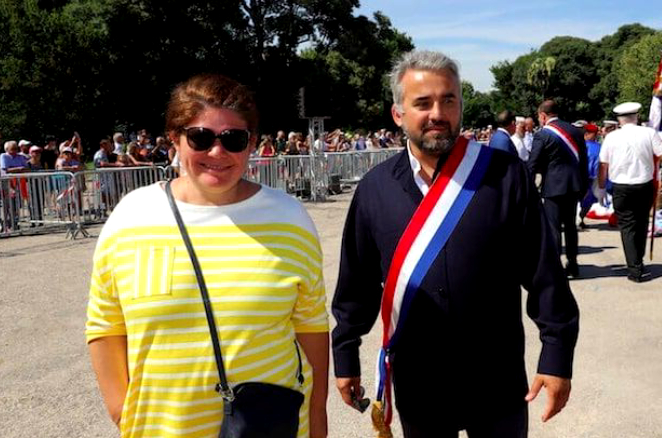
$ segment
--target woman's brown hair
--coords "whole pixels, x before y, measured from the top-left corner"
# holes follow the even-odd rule
[[[177,86],[173,91],[166,112],[166,131],[172,134],[180,132],[207,107],[232,110],[239,114],[247,123],[249,131],[256,133],[258,122],[257,106],[252,92],[245,86],[232,79],[219,74],[202,74],[193,77]]]

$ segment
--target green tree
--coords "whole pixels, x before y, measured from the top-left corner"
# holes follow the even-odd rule
[[[463,116],[463,125],[466,127],[481,128],[494,123],[494,111],[492,107],[494,103],[490,93],[483,93],[475,90],[472,84],[466,81],[462,81],[462,93],[464,105]]]
[[[642,103],[643,107],[640,113],[646,120],[650,106],[653,86],[662,53],[662,31],[657,33],[645,36],[641,40],[627,48],[622,54],[617,65],[616,74],[618,82],[619,102],[628,101],[636,101]]]
[[[345,128],[365,128],[376,129],[393,124],[390,114],[391,100],[387,75],[394,59],[402,53],[413,49],[413,45],[409,37],[394,29],[389,19],[378,11],[371,20],[364,16],[355,17],[347,24],[345,30],[335,42],[310,48],[302,53],[302,58],[307,61],[304,69],[309,73],[305,79],[307,110],[310,115],[324,115],[331,116],[331,124]]]
[[[637,24],[629,24],[620,27],[614,34],[605,36],[595,45],[596,49],[595,51],[594,62],[597,67],[597,75],[600,81],[589,91],[589,99],[596,102],[600,108],[602,113],[599,117],[610,115],[615,102],[618,100],[618,80],[616,72],[620,61],[620,57],[625,50],[637,42],[643,37],[655,33],[653,29]]]
[[[556,59],[550,55],[546,57],[541,57],[537,58],[531,63],[527,72],[527,83],[540,92],[540,99],[541,101],[545,100],[545,95],[550,83],[553,71],[556,64]]]

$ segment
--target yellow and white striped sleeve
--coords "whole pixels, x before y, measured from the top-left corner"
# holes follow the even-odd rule
[[[116,288],[114,283],[111,260],[114,245],[108,243],[108,239],[99,243],[95,251],[90,287],[89,299],[87,311],[86,336],[88,343],[100,337],[126,335],[126,330],[124,317]]]
[[[317,239],[314,246],[316,252],[309,257],[309,278],[300,287],[292,318],[296,333],[320,333],[329,331],[328,316],[326,309],[326,297],[322,266],[322,255],[320,245]]]

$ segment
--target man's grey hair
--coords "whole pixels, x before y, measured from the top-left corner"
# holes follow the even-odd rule
[[[4,144],[4,150],[6,153],[10,152],[8,151],[14,147],[18,147],[18,143],[16,141],[12,140],[8,141],[7,140]]]
[[[390,85],[394,103],[399,111],[402,111],[403,97],[403,89],[401,81],[406,72],[410,70],[444,71],[449,72],[455,77],[459,84],[461,83],[458,65],[454,60],[439,52],[420,50],[421,51],[414,50],[404,54],[395,62],[390,74]]]
[[[118,142],[119,139],[124,137],[123,133],[119,132],[116,132],[113,136],[113,140],[114,142]]]
[[[638,114],[630,114],[626,115],[618,116],[617,119],[619,123],[621,126],[630,123],[637,124],[638,122]]]

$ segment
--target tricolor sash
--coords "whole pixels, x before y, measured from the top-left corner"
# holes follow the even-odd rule
[[[415,212],[399,240],[388,272],[383,294],[381,312],[383,324],[383,339],[377,366],[377,396],[378,408],[383,410],[384,422],[388,428],[392,418],[391,387],[391,372],[388,357],[389,352],[396,343],[400,329],[405,320],[412,301],[430,267],[452,234],[476,191],[480,186],[489,164],[493,149],[460,137],[457,141],[437,177]]]
[[[562,140],[562,141],[567,147],[567,148],[575,158],[579,162],[579,148],[572,136],[557,125],[551,123],[543,127],[543,128],[553,133]]]

